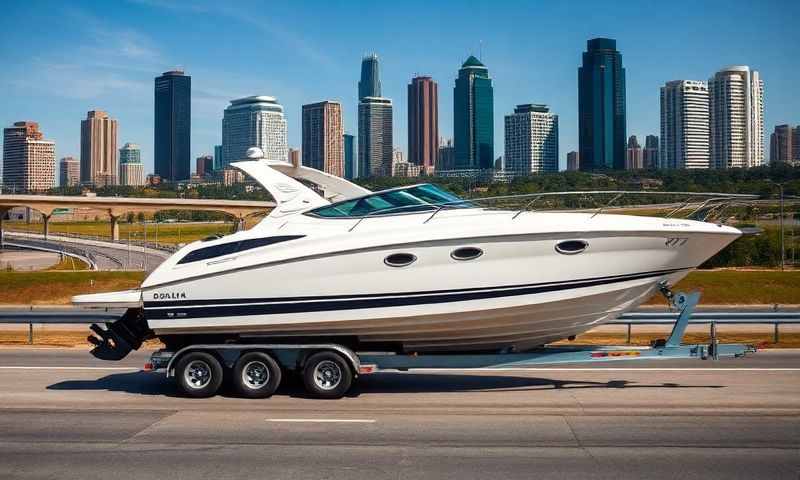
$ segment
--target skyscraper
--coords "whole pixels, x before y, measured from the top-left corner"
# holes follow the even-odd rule
[[[709,96],[707,84],[703,81],[685,80],[668,81],[660,90],[660,136],[659,168],[709,168],[710,151],[709,146]]]
[[[475,56],[470,56],[462,65],[455,82],[454,95],[454,125],[455,169],[475,169],[488,170],[494,167],[493,87],[487,68]]]
[[[356,174],[356,170],[354,150],[354,136],[346,133],[343,136],[344,162],[344,178],[351,180],[355,178]]]
[[[386,98],[378,97],[364,97],[359,101],[358,120],[358,177],[390,176],[392,172],[393,135],[392,131],[393,121],[393,114],[392,101]]]
[[[793,151],[792,157],[795,165],[800,165],[800,125],[794,128],[792,137]]]
[[[145,184],[144,166],[141,161],[141,155],[139,146],[131,143],[126,143],[119,151],[120,166],[119,169],[119,184],[129,186],[140,186]]]
[[[253,147],[260,147],[264,153],[265,159],[277,161],[287,161],[287,127],[282,107],[273,96],[253,96],[240,99],[232,100],[230,105],[225,109],[222,123],[223,153],[224,167],[233,162],[245,159],[248,148]]]
[[[330,101],[325,101],[317,103],[302,105],[302,165],[314,168],[336,176],[343,177],[345,173],[344,160],[342,111],[340,102]]]
[[[659,137],[654,135],[647,135],[645,141],[645,146],[643,152],[643,168],[648,169],[659,169]]]
[[[87,118],[81,122],[81,165],[80,170],[82,183],[93,184],[97,186],[117,185],[119,168],[117,153],[117,121],[109,117],[105,111],[93,110],[87,113]]]
[[[78,159],[68,156],[69,157],[64,157],[60,160],[59,169],[59,187],[68,187],[77,186],[80,182],[80,163]]]
[[[760,78],[758,71],[752,70],[747,66],[731,66],[721,70],[709,79],[710,142],[711,166],[717,168],[745,168],[759,166],[764,163],[763,82]]]
[[[776,163],[780,162],[789,163],[794,163],[794,151],[800,147],[800,145],[794,145],[795,129],[788,125],[784,124],[775,126],[774,131],[770,137],[770,163]]]
[[[438,153],[438,84],[428,76],[419,76],[413,78],[408,87],[408,163],[420,166],[422,171],[428,174],[433,174]]]
[[[43,191],[55,187],[55,143],[44,139],[37,122],[22,121],[14,123],[12,127],[4,128],[3,145],[3,181],[6,191],[19,192]]]
[[[299,149],[291,148],[291,146],[288,150],[288,157],[287,161],[291,164],[296,167],[302,165],[301,158],[301,152]]]
[[[375,53],[362,57],[360,82],[358,84],[358,98],[360,100],[366,97],[381,97],[381,85],[379,75],[379,64],[378,57]]]
[[[184,74],[182,70],[167,71],[155,79],[155,114],[154,137],[154,157],[155,173],[166,181],[175,181],[186,180],[190,178],[191,112],[191,77]]]
[[[210,155],[206,154],[196,158],[196,174],[200,177],[207,177],[211,176],[214,172],[214,157]]]
[[[214,145],[214,171],[221,170],[224,164],[223,153],[222,145]]]
[[[640,145],[636,136],[633,135],[629,137],[627,146],[626,155],[625,169],[630,170],[636,170],[644,168],[643,159],[643,153],[641,145]]]
[[[571,151],[567,153],[567,171],[575,171],[579,170],[580,166],[579,157],[579,153],[576,151]]]
[[[513,114],[505,116],[505,169],[508,174],[521,176],[534,173],[553,172],[558,171],[558,116],[550,112],[546,105],[525,104],[517,106]]]
[[[616,40],[604,38],[596,38],[587,41],[587,51],[583,53],[582,65],[578,70],[579,136],[579,155],[582,170],[609,169],[621,169],[625,167],[626,115],[626,101],[625,70],[622,65],[622,56],[616,49]]]

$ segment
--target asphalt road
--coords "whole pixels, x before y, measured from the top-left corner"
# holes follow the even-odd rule
[[[268,400],[245,400],[226,393],[210,399],[195,400],[178,397],[174,385],[160,374],[139,372],[148,352],[138,352],[121,362],[107,363],[92,359],[87,350],[5,349],[0,349],[0,478],[106,478],[117,475],[144,478],[370,478],[704,478],[783,478],[797,480],[800,473],[800,351],[763,351],[743,359],[636,362],[503,371],[381,373],[362,377],[351,396],[333,402],[305,398],[295,379]]]

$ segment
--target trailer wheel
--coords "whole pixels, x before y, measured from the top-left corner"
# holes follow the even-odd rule
[[[315,397],[332,399],[341,398],[350,388],[353,378],[353,374],[349,364],[342,356],[331,351],[323,351],[315,354],[308,358],[304,366],[303,375],[304,382],[307,392]]]
[[[279,366],[275,360],[266,353],[258,352],[250,352],[241,356],[236,363],[233,370],[232,382],[240,395],[247,398],[267,398],[274,394],[281,382],[281,371]]]
[[[223,380],[223,370],[221,365],[215,357],[205,352],[189,352],[181,357],[176,365],[175,374],[179,388],[185,395],[195,398],[204,398],[213,396],[218,390]]]

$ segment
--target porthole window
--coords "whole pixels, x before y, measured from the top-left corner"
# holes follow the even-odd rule
[[[585,251],[588,246],[588,242],[581,240],[566,240],[568,241],[563,241],[556,244],[555,249],[558,253],[569,255],[577,254]]]
[[[451,257],[456,260],[463,261],[475,259],[481,256],[484,252],[480,249],[475,247],[461,247],[451,252]]]
[[[388,256],[384,259],[384,263],[388,266],[393,267],[404,267],[410,265],[418,258],[414,255],[409,253],[396,253]]]

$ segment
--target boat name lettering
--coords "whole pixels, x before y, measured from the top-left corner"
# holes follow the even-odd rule
[[[153,300],[161,300],[182,299],[186,299],[187,297],[185,292],[173,292],[161,293],[155,292],[157,293],[153,293]]]

